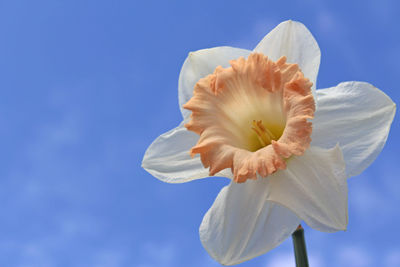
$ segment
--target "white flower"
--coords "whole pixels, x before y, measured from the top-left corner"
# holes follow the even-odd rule
[[[346,229],[348,221],[347,208],[347,177],[358,175],[373,162],[384,146],[395,112],[395,105],[388,96],[370,84],[362,82],[346,82],[327,89],[314,90],[320,62],[320,50],[314,38],[304,25],[298,22],[287,21],[280,24],[261,40],[253,51],[229,47],[218,47],[190,53],[182,68],[179,80],[179,102],[184,120],[178,127],[158,137],[146,151],[142,165],[148,172],[164,182],[181,183],[213,175],[231,178],[231,183],[222,189],[201,223],[200,238],[205,248],[214,259],[225,265],[237,264],[267,252],[290,236],[302,220],[314,229],[330,232]]]

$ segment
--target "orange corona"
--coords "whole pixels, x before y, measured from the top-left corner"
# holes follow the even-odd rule
[[[251,53],[247,59],[243,57],[230,61],[231,67],[227,68],[217,67],[213,73],[199,80],[195,86],[193,96],[183,107],[191,111],[191,120],[184,126],[189,130],[197,133],[200,137],[196,145],[190,151],[191,155],[200,154],[203,167],[208,168],[211,176],[224,169],[231,168],[235,182],[241,183],[249,179],[256,179],[258,175],[265,177],[279,170],[286,168],[286,159],[293,155],[301,155],[309,146],[311,141],[312,125],[310,121],[314,116],[315,104],[311,89],[312,84],[303,74],[297,64],[286,63],[286,58],[282,57],[275,62],[260,53]]]

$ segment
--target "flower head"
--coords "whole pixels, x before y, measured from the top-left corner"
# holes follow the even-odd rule
[[[205,248],[213,258],[225,265],[236,264],[262,254],[277,246],[291,234],[302,220],[315,229],[330,232],[346,229],[348,220],[347,209],[347,178],[361,173],[377,156],[385,144],[395,112],[395,104],[381,91],[369,84],[361,82],[347,82],[328,89],[315,90],[320,58],[320,50],[314,38],[304,25],[298,22],[287,21],[280,24],[265,37],[253,51],[227,47],[220,47],[191,52],[182,67],[179,83],[179,101],[184,121],[179,126],[156,139],[147,150],[143,160],[143,167],[156,177],[165,182],[178,183],[211,176],[222,176],[232,179],[230,184],[222,189],[201,223],[200,238]]]
[[[248,179],[256,179],[258,175],[265,177],[279,170],[286,168],[285,160],[293,155],[301,155],[309,146],[311,140],[312,124],[307,120],[313,118],[315,107],[311,89],[312,83],[305,77],[296,64],[288,64],[285,57],[281,57],[276,63],[259,53],[251,53],[246,60],[242,56],[238,59],[230,61],[231,67],[227,68],[217,67],[213,73],[199,80],[194,87],[194,96],[182,107],[192,111],[191,120],[184,127],[200,135],[199,141],[191,150],[191,155],[200,154],[203,167],[209,167],[211,176],[228,167],[232,170],[235,182],[244,182]]]

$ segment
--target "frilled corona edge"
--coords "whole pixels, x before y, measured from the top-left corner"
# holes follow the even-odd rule
[[[235,60],[230,61],[231,67],[227,68],[217,67],[213,73],[199,80],[195,86],[193,96],[183,107],[191,111],[191,119],[184,127],[200,135],[198,142],[190,151],[191,155],[200,154],[201,160],[205,168],[209,168],[210,177],[223,169],[231,168],[235,181],[239,183],[244,182],[248,179],[256,179],[258,174],[264,178],[280,169],[286,169],[286,159],[293,155],[301,155],[308,148],[311,141],[312,123],[308,120],[314,118],[315,104],[311,90],[312,83],[304,76],[297,64],[286,63],[286,58],[282,57],[275,62],[260,53],[251,53],[247,59],[241,57]],[[259,126],[266,133],[262,136],[254,126]]]

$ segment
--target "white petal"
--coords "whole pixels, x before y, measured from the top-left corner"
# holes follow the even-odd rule
[[[372,163],[381,151],[386,141],[395,112],[396,106],[388,96],[381,91],[370,84],[362,82],[344,82],[335,87],[321,90],[317,90],[317,98],[318,106],[313,123],[312,145],[319,146],[327,148],[339,143],[342,150],[346,164],[346,169],[348,177],[358,175]]]
[[[270,179],[268,200],[276,202],[291,209],[294,212],[311,227],[317,230],[328,232],[333,232],[339,230],[345,230],[348,222],[347,210],[347,184],[343,157],[339,145],[331,149],[327,149],[315,147],[311,147],[302,156],[294,156],[288,160],[287,170],[277,172],[269,178]]]
[[[248,50],[230,47],[216,47],[214,48],[206,49],[190,52],[182,67],[179,78],[179,104],[183,117],[185,118],[189,116],[191,112],[187,110],[183,109],[182,105],[186,103],[193,95],[194,86],[200,78],[202,78],[214,72],[215,68],[219,65],[223,67],[229,67],[229,61],[241,57],[241,56],[246,57],[252,52]]]
[[[320,50],[316,41],[310,32],[302,23],[290,20],[281,23],[265,36],[256,47],[253,51],[261,52],[275,61],[282,56],[286,56],[289,63],[297,63],[301,69],[305,77],[309,79],[313,83],[312,90],[315,98],[316,81],[320,63]]]
[[[167,132],[158,137],[149,147],[145,153],[142,164],[142,167],[155,177],[165,182],[172,183],[178,183],[187,182],[196,179],[208,177],[208,170],[204,168],[198,156],[191,158],[189,152],[191,148],[197,143],[199,136],[194,133],[189,131],[184,127],[183,122],[178,127]]]
[[[331,232],[345,229],[347,225],[347,185],[343,158],[339,146],[332,149],[326,149],[314,147],[310,148],[301,156],[294,156],[289,159],[287,169],[279,171],[269,177],[256,180],[249,180],[242,184],[232,183],[222,189],[212,206],[206,214],[200,227],[200,237],[204,247],[214,259],[225,265],[233,265],[263,254],[280,244],[294,231],[302,219],[310,226],[318,230]]]
[[[277,246],[293,233],[296,228],[300,223],[300,219],[292,212],[288,209],[275,203],[266,200],[268,192],[268,179],[260,179],[256,180],[249,180],[242,184],[232,183],[221,190],[214,203],[204,217],[199,231],[201,240],[204,247],[213,258],[224,265],[232,265],[237,264],[263,254]]]

